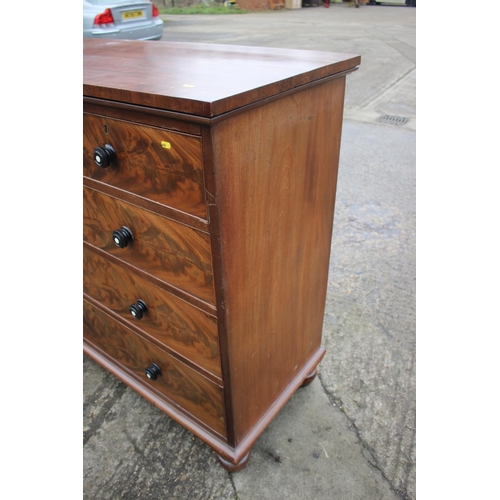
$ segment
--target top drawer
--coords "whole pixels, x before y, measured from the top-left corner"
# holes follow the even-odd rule
[[[119,188],[196,216],[207,219],[205,200],[201,142],[199,138],[161,129],[90,114],[84,113],[83,131],[84,175]],[[98,147],[103,148],[106,144],[110,145],[116,153],[116,159],[108,166],[104,168],[94,162],[94,150]]]

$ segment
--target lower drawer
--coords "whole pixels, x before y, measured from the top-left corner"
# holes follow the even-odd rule
[[[149,335],[164,345],[180,354],[198,366],[221,378],[221,369],[217,328],[217,320],[211,316],[147,281],[138,274],[119,265],[84,245],[83,254],[83,291],[104,307],[109,309],[119,315],[126,321],[131,321],[144,332],[146,337]],[[140,299],[147,309],[141,318],[132,316],[130,309],[131,304],[137,304]]]
[[[220,435],[226,437],[222,388],[218,386],[138,335],[100,310],[84,300],[83,305],[83,312],[84,338],[89,342],[99,348],[121,365],[126,368],[139,378],[145,387],[155,389],[180,406],[189,413]],[[160,371],[155,381],[150,379],[146,376],[146,369],[152,367],[153,363]]]

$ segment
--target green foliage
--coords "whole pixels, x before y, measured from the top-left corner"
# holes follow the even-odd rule
[[[250,12],[239,8],[237,5],[223,6],[225,5],[213,5],[207,6],[201,3],[199,4],[185,7],[181,7],[159,8],[160,14],[164,15],[187,14],[201,14],[214,15],[237,14],[242,14]]]

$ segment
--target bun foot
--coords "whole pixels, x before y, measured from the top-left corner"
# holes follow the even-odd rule
[[[226,459],[218,455],[218,460],[221,465],[225,469],[230,472],[236,472],[240,471],[244,468],[245,468],[249,460],[250,452],[248,452],[241,460],[239,463],[235,464],[226,460]]]
[[[304,380],[301,386],[302,387],[308,386],[315,378],[317,374],[317,368],[315,368]]]

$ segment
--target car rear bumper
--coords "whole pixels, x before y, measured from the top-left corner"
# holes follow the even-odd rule
[[[124,28],[116,26],[101,28],[93,28],[88,30],[84,30],[83,37],[105,38],[122,39],[147,40],[158,40],[162,37],[164,24],[162,20],[158,20],[147,26],[142,26],[134,28],[128,27]]]

